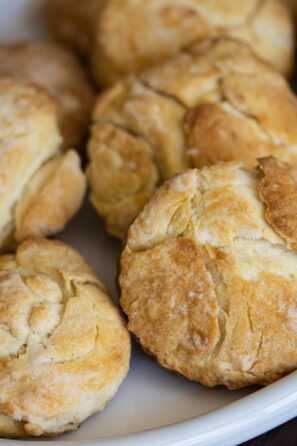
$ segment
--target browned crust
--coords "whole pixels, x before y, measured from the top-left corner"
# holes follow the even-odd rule
[[[66,224],[76,213],[80,209],[86,190],[86,178],[81,168],[79,155],[73,150],[69,150],[63,155],[55,158],[46,163],[30,181],[27,185],[23,195],[16,208],[16,228],[15,237],[18,242],[29,237],[51,235],[63,230]]]
[[[297,101],[285,80],[275,69],[255,56],[248,46],[231,38],[220,38],[206,41],[173,58],[148,68],[140,74],[121,81],[103,92],[97,99],[93,115],[94,122],[88,150],[90,162],[88,172],[92,192],[91,199],[99,213],[107,220],[107,230],[112,234],[124,239],[129,226],[157,186],[173,175],[190,167],[201,167],[223,161],[242,161],[247,168],[255,167],[258,158],[271,155],[297,165],[297,154],[294,148],[297,144]]]
[[[265,216],[268,222],[272,225],[276,232],[282,236],[294,249],[297,249],[297,169],[293,166],[272,157],[267,157],[259,160],[259,167],[263,175],[259,184],[258,189],[259,196],[266,206]]]
[[[130,339],[124,320],[109,296],[105,287],[96,277],[90,267],[76,251],[62,242],[37,238],[33,238],[20,244],[15,254],[0,257],[0,341],[0,374],[1,394],[0,411],[4,416],[0,416],[0,436],[5,437],[55,435],[77,428],[87,417],[104,408],[107,401],[112,398],[128,372],[130,353]]]
[[[134,73],[163,60],[176,55],[186,47],[207,38],[227,36],[239,39],[250,45],[261,58],[270,62],[286,75],[291,73],[293,62],[293,29],[290,14],[279,0],[238,0],[231,6],[230,1],[220,0],[211,3],[199,0],[172,0],[168,1],[150,0],[139,0],[135,2],[119,0],[48,0],[46,4],[46,13],[49,30],[54,37],[87,56],[96,81],[99,86],[109,85],[129,74]]]
[[[122,254],[120,278],[121,294],[120,302],[128,317],[128,327],[135,334],[146,351],[153,355],[161,365],[208,386],[225,385],[229,388],[237,388],[255,384],[267,385],[297,368],[297,336],[296,332],[297,314],[297,256],[291,244],[286,242],[275,226],[265,219],[264,206],[258,194],[260,180],[258,170],[247,171],[235,163],[219,163],[199,170],[190,170],[171,179],[160,188],[137,218],[129,230],[126,245]],[[290,209],[295,213],[295,204],[290,208],[290,196],[284,192],[287,216]]]
[[[94,91],[89,80],[87,75],[73,53],[57,43],[36,41],[26,43],[12,43],[0,45],[0,73],[17,79],[23,82],[25,81],[43,88],[48,94],[54,98],[58,106],[58,119],[60,128],[63,138],[63,148],[68,149],[74,147],[79,148],[83,140],[86,136],[92,107],[94,98]]]
[[[78,210],[82,202],[86,187],[86,180],[80,164],[80,156],[72,149],[61,155],[61,135],[58,128],[56,103],[40,88],[9,78],[0,76],[0,153],[0,203],[1,207],[0,224],[0,250],[11,249],[16,240],[20,241],[29,236],[46,236],[61,230]]]
[[[136,254],[129,255],[129,250],[125,250],[121,262],[121,282],[124,286],[124,291],[121,297],[121,304],[124,310],[129,316],[129,329],[138,336],[140,341],[151,354],[156,356],[161,365],[174,370],[189,377],[189,367],[186,363],[188,354],[192,356],[191,362],[199,362],[213,350],[219,339],[219,329],[217,317],[218,309],[214,291],[214,284],[205,266],[204,261],[199,249],[190,239],[180,238],[174,240],[168,240],[155,247]],[[126,295],[125,289],[130,289]]]

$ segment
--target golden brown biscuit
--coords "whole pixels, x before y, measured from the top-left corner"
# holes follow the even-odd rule
[[[96,104],[93,117],[94,122],[89,143],[89,165],[88,174],[91,187],[91,199],[98,212],[105,218],[108,232],[119,237],[124,237],[129,226],[157,186],[174,174],[185,170],[187,166],[201,167],[221,161],[240,160],[248,167],[253,167],[258,157],[277,155],[280,159],[297,164],[297,102],[286,82],[274,68],[258,59],[246,45],[230,39],[218,39],[205,42],[192,48],[191,52],[184,52],[175,57],[146,70],[137,76],[123,80],[100,95]]]
[[[85,73],[74,55],[60,45],[48,42],[31,42],[17,44],[13,43],[0,45],[0,71],[3,75],[12,76],[23,81],[27,81],[43,88],[57,101],[59,107],[58,114],[60,129],[64,140],[62,146],[66,149],[79,146],[86,133],[90,117],[90,113],[93,102],[94,93]]]
[[[235,2],[230,0],[217,0],[210,2],[205,0],[62,0],[47,0],[46,15],[49,31],[58,40],[87,55],[96,81],[99,86],[105,86],[130,73],[137,72],[152,64],[176,54],[189,45],[207,38],[222,36],[236,37],[250,44],[257,54],[274,65],[283,73],[287,75],[291,73],[293,62],[293,29],[289,13],[279,0],[239,0]]]
[[[88,175],[91,187],[91,200],[98,212],[105,217],[108,229],[113,235],[124,237],[126,230],[160,182],[187,167],[183,145],[183,136],[182,125],[184,109],[171,98],[162,96],[138,82],[133,80],[117,85],[102,95],[97,104],[94,114],[95,123],[92,129],[92,135],[88,145],[90,164],[88,170]]]
[[[107,401],[113,397],[128,371],[130,352],[130,339],[124,321],[108,295],[106,289],[80,255],[73,249],[61,242],[43,239],[29,239],[20,245],[15,254],[0,256],[0,437],[9,437],[54,435],[75,429],[89,416],[103,409]]]
[[[213,166],[190,170],[171,179],[158,190],[130,228],[125,248],[122,254],[120,279],[121,295],[120,302],[129,320],[128,327],[137,337],[145,350],[154,356],[161,365],[208,386],[223,385],[233,388],[256,384],[268,384],[297,368],[297,335],[296,331],[297,311],[297,233],[296,204],[290,195],[293,177],[296,186],[297,168],[271,157],[260,160],[260,169],[246,170],[237,162],[219,163]]]
[[[0,228],[0,249],[8,248],[16,241],[20,241],[28,236],[49,235],[61,230],[72,216],[77,212],[82,202],[86,187],[85,177],[81,169],[79,156],[75,151],[71,150],[62,155],[60,148],[62,139],[57,124],[57,108],[55,103],[45,92],[27,84],[21,84],[11,79],[0,76],[0,205],[1,209]]]

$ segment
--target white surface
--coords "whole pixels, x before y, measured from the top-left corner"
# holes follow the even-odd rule
[[[231,392],[223,388],[208,389],[194,383],[188,382],[162,369],[135,344],[133,351],[130,372],[118,393],[103,412],[90,418],[75,432],[53,439],[26,441],[0,440],[0,444],[35,446],[49,442],[55,445],[67,445],[76,444],[116,446],[191,446],[197,445],[210,446],[228,446],[235,445],[259,434],[297,415],[297,374],[295,373],[262,390],[248,389]],[[67,230],[59,237],[78,249],[92,265],[95,271],[108,286],[116,300],[117,293],[115,284],[117,261],[120,250],[120,243],[106,235],[102,223],[90,206],[86,204],[77,217],[68,225]],[[42,27],[38,12],[43,0],[0,0],[0,40],[18,40],[42,34]]]

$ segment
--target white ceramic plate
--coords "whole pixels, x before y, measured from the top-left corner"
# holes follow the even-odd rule
[[[133,351],[130,371],[118,393],[103,412],[91,417],[76,431],[51,440],[19,441],[0,440],[0,444],[20,444],[36,446],[49,442],[54,445],[66,445],[131,446],[154,446],[235,445],[266,431],[297,415],[297,372],[264,389],[247,389],[239,391],[229,391],[223,388],[208,389],[194,383],[188,382],[164,370],[135,345]],[[116,289],[115,284],[117,260],[120,250],[120,243],[106,235],[101,221],[89,205],[85,204],[78,216],[71,222],[60,238],[77,248],[85,257],[116,298]],[[0,40],[20,40],[44,35],[40,13],[40,9],[43,0],[0,0]]]

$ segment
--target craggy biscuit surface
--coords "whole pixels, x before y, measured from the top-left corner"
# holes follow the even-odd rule
[[[9,437],[54,435],[77,428],[82,421],[99,410],[103,409],[107,401],[112,398],[128,372],[130,352],[130,338],[123,319],[108,295],[106,290],[80,255],[64,243],[42,239],[29,239],[20,245],[15,254],[0,256],[0,436]]]
[[[87,127],[89,122],[94,93],[85,73],[73,54],[58,44],[47,42],[30,42],[26,43],[12,43],[0,45],[0,73],[34,84],[43,88],[55,99],[58,105],[58,119],[60,128],[63,138],[63,147],[66,149],[79,146],[86,133]]]
[[[296,185],[297,169],[272,157],[260,159],[259,169],[247,171],[238,163],[220,163],[200,170],[194,169],[173,177],[158,190],[130,228],[125,248],[122,254],[120,278],[121,296],[120,302],[129,320],[128,327],[137,337],[145,350],[154,356],[161,365],[208,386],[224,384],[232,389],[255,384],[266,385],[297,368],[297,243],[296,204],[290,194]]]
[[[86,186],[85,178],[80,166],[80,160],[78,155],[75,151],[71,150],[62,155],[60,151],[61,139],[57,124],[57,108],[55,103],[45,92],[27,84],[21,84],[13,80],[0,76],[0,204],[1,208],[0,223],[0,249],[7,249],[16,242],[30,236],[47,235],[52,234],[63,229],[68,220],[77,212],[82,202]]]
[[[88,57],[97,85],[109,85],[125,75],[139,71],[146,67],[176,54],[184,48],[204,39],[222,36],[235,37],[249,44],[259,56],[275,65],[282,73],[287,74],[291,72],[293,61],[293,30],[289,11],[277,0],[216,0],[210,2],[206,0],[47,0],[46,13],[49,30],[55,38],[71,46]]]
[[[169,177],[190,167],[201,167],[221,161],[241,160],[248,167],[255,167],[257,158],[272,155],[289,162],[297,164],[297,101],[283,77],[269,65],[257,58],[246,45],[230,39],[214,39],[192,47],[191,52],[184,52],[173,58],[147,69],[141,73],[117,83],[99,96],[95,107],[89,149],[90,163],[88,173],[91,190],[91,199],[98,212],[105,218],[108,231],[112,234],[123,238],[132,222],[151,193]]]

